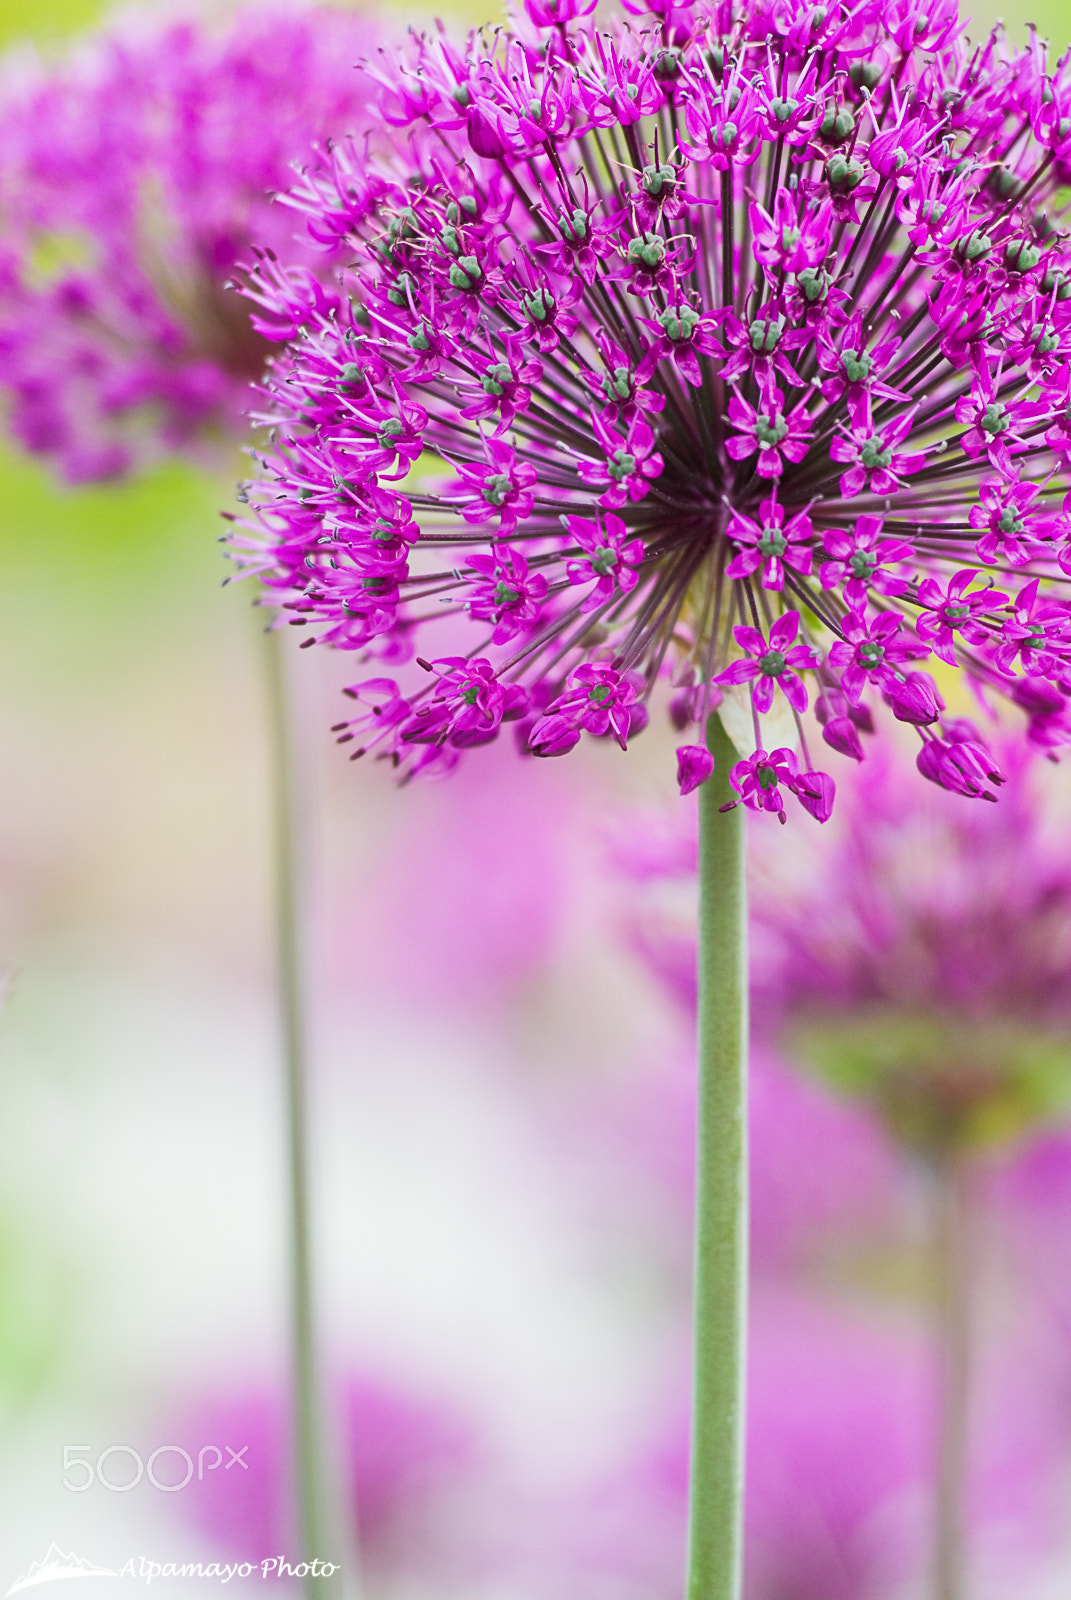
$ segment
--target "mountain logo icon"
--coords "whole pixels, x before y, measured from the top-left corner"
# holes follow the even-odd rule
[[[26,1574],[16,1579],[6,1593],[5,1599],[33,1586],[62,1579],[102,1576],[118,1576],[113,1570],[96,1566],[87,1560],[71,1554],[65,1554],[53,1542],[43,1560],[33,1562]]]

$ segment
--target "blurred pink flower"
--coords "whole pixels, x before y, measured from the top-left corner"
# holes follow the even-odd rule
[[[926,1577],[931,1536],[929,1493],[934,1448],[936,1374],[924,1331],[888,1306],[866,1310],[767,1283],[755,1296],[749,1342],[745,1600],[890,1600]],[[624,1465],[544,1506],[542,1538],[528,1530],[520,1536],[520,1566],[528,1591],[561,1600],[679,1600],[687,1524],[688,1407],[679,1381]],[[1059,1535],[1059,1470],[1066,1457],[1061,1425],[1040,1385],[1024,1397],[1020,1366],[1029,1353],[1023,1347],[988,1365],[968,1512],[982,1569],[1014,1586],[1028,1574],[1046,1540]]]
[[[757,1297],[750,1335],[745,1587],[746,1600],[875,1600],[890,1593],[891,1582],[917,1572],[926,1534],[922,1493],[928,1466],[925,1365],[916,1339],[897,1326],[879,1328],[871,1318],[838,1314],[798,1294],[781,1291]],[[572,1600],[591,1600],[609,1594],[632,1600],[677,1600],[684,1566],[688,1448],[687,1406],[679,1385],[663,1416],[625,1464],[555,1511],[557,1560],[549,1553],[541,1592]]]
[[[999,806],[963,807],[938,788],[920,797],[911,771],[884,752],[864,766],[846,803],[843,826],[814,852],[814,873],[797,893],[761,878],[761,853],[753,916],[752,982],[757,1026],[765,1030],[794,1005],[848,1008],[875,1003],[937,1010],[965,1019],[1016,1017],[1071,1028],[1071,861],[1060,833],[1047,823],[1037,790],[1037,764],[1011,747],[1001,753],[1008,780]]]
[[[447,1510],[458,1486],[478,1478],[483,1462],[476,1428],[451,1407],[425,1397],[399,1383],[362,1375],[349,1380],[339,1421],[362,1569],[378,1578],[447,1570],[459,1554]],[[285,1469],[290,1440],[282,1393],[263,1389],[192,1406],[187,1428],[177,1423],[178,1433],[218,1443],[223,1460],[214,1467],[209,1454],[202,1480],[195,1476],[182,1495],[182,1509],[236,1559],[257,1562],[292,1544],[293,1531],[287,1524]],[[241,1468],[228,1461],[227,1444],[236,1452],[247,1445]]]
[[[518,784],[515,752],[507,747],[457,772],[451,783],[426,790],[412,785],[399,797],[401,834],[387,838],[373,867],[361,869],[358,904],[343,904],[336,940],[337,959],[351,984],[396,997],[413,993],[413,971],[407,954],[420,950],[419,996],[421,1011],[466,1011],[470,1017],[507,1002],[551,963],[567,930],[569,914],[590,886],[597,869],[580,858],[587,840],[576,786],[552,768],[541,768]]]
[[[864,1107],[848,1104],[791,1070],[769,1050],[760,1046],[752,1051],[749,1112],[751,1206],[750,1229],[752,1270],[760,1275],[781,1274],[834,1245],[885,1238],[896,1229],[901,1173],[895,1152],[874,1116]],[[592,1168],[596,1150],[604,1153],[604,1166],[617,1175],[608,1188],[615,1211],[635,1209],[637,1237],[656,1235],[659,1249],[676,1257],[683,1271],[690,1263],[695,1151],[695,1064],[682,1049],[640,1066],[612,1094],[602,1082],[580,1112],[572,1108],[573,1127],[557,1134],[559,1150],[571,1150],[577,1169]]]
[[[223,19],[206,8],[162,16],[135,10],[77,45],[60,65],[39,65],[27,52],[10,54],[0,79],[0,185],[4,199],[4,238],[0,253],[0,385],[8,402],[10,425],[25,448],[49,458],[70,482],[116,476],[162,453],[224,443],[244,433],[252,382],[271,348],[250,324],[249,308],[224,285],[253,242],[285,249],[298,277],[329,257],[293,240],[293,214],[270,204],[269,192],[292,184],[294,163],[312,160],[314,142],[330,133],[363,128],[369,79],[355,67],[374,26],[366,14],[288,0],[253,1]]]

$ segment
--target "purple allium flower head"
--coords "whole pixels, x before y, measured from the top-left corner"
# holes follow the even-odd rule
[[[1009,781],[1003,806],[964,809],[934,790],[910,803],[911,774],[891,761],[876,760],[864,770],[841,819],[843,827],[816,864],[817,878],[792,891],[781,872],[765,884],[761,873],[753,911],[754,952],[752,974],[756,1027],[794,1048],[843,1089],[872,1100],[900,1140],[930,1154],[1011,1140],[1064,1111],[1071,1099],[1071,876],[1061,838],[1048,830],[1033,790],[1026,755],[1010,749],[1005,758]],[[971,724],[949,723],[948,757],[967,773],[973,747]]]
[[[458,1486],[480,1476],[486,1452],[475,1425],[446,1405],[407,1388],[404,1384],[363,1373],[350,1379],[337,1418],[344,1443],[362,1561],[376,1577],[410,1575],[423,1564],[430,1571],[452,1556],[447,1507]],[[278,1551],[292,1536],[286,1512],[285,1469],[288,1431],[286,1409],[280,1396],[269,1390],[238,1394],[194,1407],[184,1426],[202,1438],[230,1440],[247,1446],[243,1470],[227,1472],[222,1450],[218,1463],[206,1452],[203,1475],[193,1479],[181,1508],[226,1549],[253,1562]]]
[[[833,1314],[803,1295],[785,1291],[758,1294],[749,1331],[748,1428],[744,1594],[748,1600],[884,1600],[918,1572],[926,1535],[921,1491],[928,1465],[924,1362],[915,1340],[901,1328],[877,1329],[869,1318]],[[559,1516],[558,1572],[543,1591],[585,1600],[608,1594],[666,1600],[678,1593],[681,1552],[685,1546],[688,1469],[688,1410],[675,1393],[647,1438],[586,1492],[575,1495],[572,1518]]]
[[[1065,1113],[1071,1102],[1071,874],[1064,836],[1048,815],[1035,767],[1025,749],[1009,746],[1000,752],[1009,777],[1000,807],[965,808],[934,787],[919,793],[910,766],[884,749],[862,769],[831,834],[805,858],[766,835],[756,835],[751,855],[751,1024],[754,1041],[801,1056],[842,1089],[875,1103],[898,1138],[931,1153],[978,1144],[1007,1143]],[[690,1013],[696,999],[695,915],[680,916],[679,897],[696,872],[695,816],[686,810],[663,839],[646,817],[616,849],[628,880],[646,886],[641,903],[629,911],[629,938],[643,960]],[[782,749],[742,764],[763,808],[775,809],[791,770],[791,752]],[[946,740],[922,747],[960,765],[945,780],[967,782],[979,745],[971,722],[945,718]],[[857,730],[845,704],[827,702],[817,710],[847,738]],[[808,775],[818,805],[822,798],[815,773]]]
[[[784,815],[773,780],[824,820],[833,789],[807,752],[800,718],[814,696],[848,710],[820,718],[827,743],[859,759],[877,699],[918,730],[924,776],[963,794],[991,797],[1001,775],[979,739],[968,752],[942,722],[942,697],[916,663],[936,649],[980,685],[1020,701],[1025,674],[1049,694],[1041,740],[1050,751],[1071,734],[1071,606],[1062,589],[1071,521],[1061,502],[1071,444],[1064,354],[1071,346],[1071,252],[1051,213],[1071,152],[1057,108],[1071,99],[1071,57],[1051,67],[1037,42],[1017,52],[998,30],[978,48],[967,43],[951,4],[934,13],[913,0],[867,0],[846,10],[755,0],[629,6],[630,20],[595,29],[584,6],[526,3],[526,17],[456,48],[439,33],[380,65],[382,117],[406,142],[406,154],[367,162],[362,147],[340,143],[291,196],[315,237],[346,238],[341,300],[301,294],[303,279],[271,260],[252,267],[248,292],[298,335],[272,368],[262,420],[274,431],[231,548],[240,572],[258,573],[282,616],[320,640],[402,669],[397,695],[415,717],[442,681],[408,665],[435,632],[529,699],[528,749],[562,755],[587,732],[625,744],[660,677],[675,683],[674,724],[702,726],[722,682],[752,711],[756,755],[733,778],[746,803]],[[362,679],[353,686],[363,710],[345,734],[409,772],[454,762],[462,743],[445,722],[436,745],[415,749],[405,722],[366,709]],[[802,753],[775,760],[786,735],[763,730],[775,682],[784,690]],[[685,741],[680,783],[695,786],[696,738]],[[385,520],[378,500],[388,479],[398,508]],[[396,521],[418,532],[399,545]]]
[[[261,374],[271,339],[286,338],[294,326],[277,301],[255,332],[246,307],[225,283],[253,241],[288,252],[290,290],[297,308],[334,303],[316,279],[341,241],[323,233],[298,247],[291,213],[270,205],[270,193],[293,182],[293,163],[311,160],[314,142],[332,131],[361,128],[371,81],[353,65],[367,43],[368,17],[288,0],[243,5],[220,24],[195,11],[163,18],[134,13],[76,48],[64,63],[44,66],[18,54],[6,62],[0,94],[0,383],[11,427],[23,446],[50,459],[70,482],[116,476],[164,451],[187,449],[245,434],[251,380]]]

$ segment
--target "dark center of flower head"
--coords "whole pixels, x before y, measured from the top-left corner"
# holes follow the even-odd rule
[[[1017,515],[1011,507],[1007,507],[1002,512],[997,526],[999,531],[1006,535],[1019,535],[1023,533],[1025,526],[1023,519]]]
[[[494,592],[494,603],[498,606],[505,606],[516,604],[520,598],[519,590],[504,581],[499,581]]]
[[[383,448],[390,448],[398,436],[405,433],[405,424],[400,418],[394,417],[386,419],[381,425],[379,431],[379,442]]]
[[[604,684],[595,686],[590,690],[588,698],[591,703],[601,706],[612,697],[613,691],[609,685]]]
[[[590,559],[592,569],[601,576],[605,576],[611,573],[619,564],[619,558],[617,552],[612,547],[598,547]]]
[[[619,448],[607,465],[608,474],[614,479],[619,482],[625,479],[635,472],[636,466],[636,460],[633,455]]]
[[[775,416],[759,412],[755,422],[755,434],[761,445],[765,447],[775,447],[781,443],[789,432],[789,426],[784,417],[779,414]]]
[[[765,527],[757,545],[758,550],[763,557],[781,557],[784,553],[788,546],[788,541],[779,527]]]
[[[971,606],[963,604],[957,605],[946,605],[945,612],[946,619],[954,623],[970,615]]]
[[[855,578],[865,581],[870,579],[878,564],[874,558],[865,552],[856,550],[851,556],[848,563]]]
[[[981,429],[991,436],[996,436],[1007,430],[1010,425],[1010,419],[1007,414],[1006,409],[1002,404],[990,403],[986,407],[980,421]]]
[[[767,792],[774,789],[778,786],[778,776],[775,768],[767,763],[761,762],[757,765],[756,772],[757,781],[760,789]]]
[[[476,705],[479,695],[479,687],[475,684],[470,684],[460,695],[461,700],[470,707]]]
[[[883,448],[881,439],[877,436],[873,436],[861,445],[860,455],[863,466],[869,470],[886,469],[891,465],[893,454],[891,450]]]
[[[871,640],[862,641],[858,649],[858,661],[865,668],[872,668],[878,665],[884,660],[885,650],[881,644]]]
[[[776,678],[782,674],[786,666],[786,659],[784,653],[776,650],[770,650],[759,659],[759,668],[762,675],[767,677]]]

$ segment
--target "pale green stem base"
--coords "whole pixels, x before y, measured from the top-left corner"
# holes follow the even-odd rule
[[[937,1282],[937,1330],[940,1366],[940,1387],[935,1505],[933,1589],[934,1600],[964,1600],[966,1592],[964,1529],[964,1499],[968,1459],[971,1347],[971,1302],[973,1241],[970,1212],[970,1176],[965,1159],[952,1156],[942,1160],[937,1169],[934,1202],[934,1247]]]
[[[340,1554],[328,1546],[332,1530],[328,1504],[328,1475],[323,1471],[324,1451],[314,1318],[308,1151],[303,945],[302,805],[296,764],[284,637],[271,631],[265,637],[274,839],[278,992],[284,1064],[289,1205],[290,1214],[293,1486],[300,1554],[293,1561],[339,1562]],[[341,1589],[337,1573],[333,1579],[306,1577],[302,1585],[309,1600],[326,1600]]]
[[[722,814],[718,807],[736,798],[727,778],[739,756],[715,714],[708,721],[706,741],[715,758],[715,772],[699,791],[698,1117],[694,1310],[695,1340],[687,1600],[738,1600],[741,1592],[747,1281],[747,1007],[745,813],[743,806]]]

